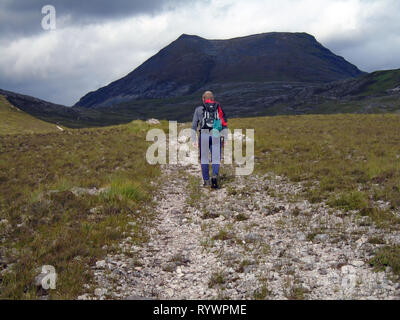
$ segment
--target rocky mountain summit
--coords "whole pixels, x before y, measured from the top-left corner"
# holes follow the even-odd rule
[[[387,70],[372,72],[367,74],[321,45],[314,37],[305,33],[266,33],[226,40],[208,40],[197,36],[183,35],[163,49],[125,77],[86,95],[72,108],[41,100],[37,98],[0,89],[0,93],[14,106],[42,120],[74,128],[112,125],[130,122],[132,120],[154,118],[170,120],[187,121],[191,120],[194,108],[201,103],[201,93],[206,90],[212,90],[223,106],[229,118],[283,115],[352,113],[380,113],[397,112],[400,108],[400,70]]]
[[[311,35],[304,33],[286,33],[272,32],[225,40],[208,40],[197,36],[183,34],[176,40],[156,54],[126,76],[82,97],[76,106],[93,108],[103,106],[109,106],[136,100],[166,98],[190,95],[204,87],[220,84],[251,82],[295,82],[318,83],[357,77],[363,74],[358,68],[324,47]]]

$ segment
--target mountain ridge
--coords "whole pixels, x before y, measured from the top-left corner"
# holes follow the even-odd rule
[[[327,82],[360,76],[364,73],[341,57],[336,55],[319,43],[314,36],[304,33],[270,32],[223,40],[210,40],[194,35],[183,34],[179,37],[125,76],[97,90],[90,92],[81,98],[75,105],[88,108],[114,105],[132,100],[168,98],[191,94],[208,84],[240,82],[263,82],[267,81],[300,82]]]
[[[284,115],[351,113],[384,113],[400,111],[400,69],[376,71],[356,78],[316,84],[311,83],[277,82],[247,82],[213,85],[200,88],[213,90],[230,118]],[[132,120],[154,118],[168,120],[189,121],[196,106],[201,105],[200,92],[194,94],[170,98],[141,100],[125,102],[111,107],[85,108],[81,107],[67,107],[55,104],[25,95],[0,89],[0,93],[14,106],[27,113],[47,122],[63,125],[72,128],[103,126],[126,123]]]
[[[46,122],[35,117],[23,111],[9,102],[6,97],[0,94],[0,135],[11,134],[24,134],[39,133],[56,132],[61,130],[53,124]]]

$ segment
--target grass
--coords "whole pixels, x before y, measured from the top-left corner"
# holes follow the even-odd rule
[[[28,134],[37,133],[56,132],[60,131],[56,126],[56,125],[48,123],[44,121],[37,119],[30,115],[20,110],[8,102],[4,96],[0,95],[0,135],[13,134],[19,134],[24,133]]]
[[[379,237],[372,237],[368,239],[368,242],[371,244],[385,244],[385,242],[384,238],[380,236],[381,237],[377,236]]]
[[[214,212],[210,212],[209,210],[205,209],[203,209],[202,219],[215,219],[219,217],[220,216],[219,214]]]
[[[92,281],[93,275],[90,267],[109,253],[119,252],[118,242],[129,235],[133,243],[139,245],[148,239],[144,227],[151,223],[153,214],[151,198],[155,190],[148,182],[159,178],[159,167],[147,165],[144,155],[148,146],[144,134],[150,126],[140,121],[135,121],[130,124],[96,129],[84,129],[34,134],[0,135],[0,220],[8,220],[0,226],[0,260],[5,261],[8,270],[2,272],[0,278],[0,299],[36,299],[39,291],[34,284],[34,279],[42,265],[51,265],[55,267],[58,277],[56,290],[50,290],[48,294],[50,299],[75,299],[84,289],[83,285]],[[73,192],[77,186],[85,191],[104,189],[101,193]]]
[[[304,300],[307,293],[309,293],[310,292],[302,287],[303,286],[297,285],[293,285],[295,286],[291,287],[287,296],[288,300]]]
[[[394,274],[398,277],[400,277],[400,246],[386,246],[379,249],[376,254],[369,262],[377,271],[384,271],[386,267],[391,267]]]
[[[234,119],[230,119],[230,128],[255,128],[255,174],[265,174],[270,172],[285,176],[294,182],[301,182],[304,187],[304,195],[310,202],[315,203],[324,201],[332,207],[347,210],[355,210],[364,214],[370,215],[376,220],[376,213],[381,211],[377,210],[376,202],[381,200],[389,203],[391,211],[399,211],[400,204],[400,116],[394,114],[376,115],[339,114],[335,115],[318,115],[286,116]],[[393,216],[382,214],[382,217],[392,220]],[[233,194],[233,189],[228,191]]]
[[[243,273],[245,270],[245,268],[251,265],[251,262],[248,260],[245,260],[241,261],[236,271],[239,273]]]
[[[368,198],[365,193],[357,191],[352,191],[348,193],[343,193],[336,197],[334,195],[328,202],[328,204],[333,207],[336,207],[342,209],[346,211],[361,209],[369,207],[368,206]]]
[[[75,298],[94,277],[89,267],[110,252],[118,250],[117,245],[126,233],[132,234],[133,242],[140,244],[148,239],[143,227],[152,221],[151,199],[156,189],[147,182],[159,178],[159,167],[146,164],[144,156],[148,143],[144,140],[148,125],[140,121],[134,121],[130,124],[110,127],[24,134],[0,135],[0,220],[7,221],[0,224],[0,260],[5,260],[8,267],[7,273],[1,272],[0,299],[36,299],[38,293],[33,281],[42,265],[49,264],[54,266],[58,275],[57,289],[48,293],[51,299]],[[287,116],[237,119],[230,119],[230,128],[255,128],[255,174],[274,173],[303,184],[305,197],[312,202],[326,202],[329,206],[369,217],[379,226],[387,228],[398,228],[400,221],[396,214],[400,208],[400,115],[346,115],[328,115]],[[398,271],[398,247],[388,247],[378,252],[371,264],[380,267],[387,265]],[[202,190],[199,179],[190,175],[187,203],[192,206],[199,206]],[[204,244],[204,248],[212,245],[213,241],[236,239],[230,230],[222,229]],[[231,186],[232,175],[228,171],[223,174],[229,195],[247,197],[246,192]],[[74,187],[96,190],[104,187],[103,193],[95,194],[84,193],[77,196],[73,191]],[[293,287],[288,297],[303,299],[305,293],[302,288]],[[224,283],[223,275],[217,273],[209,280],[212,285]],[[389,202],[389,208],[385,209],[378,206],[377,201]],[[236,221],[243,221],[249,218],[245,214],[237,216]],[[286,227],[285,220],[277,220],[277,226]],[[311,242],[317,233],[313,232],[307,236]],[[212,218],[209,212],[204,212],[204,218]],[[379,243],[381,239],[371,239],[371,243]],[[166,129],[167,123],[163,121],[161,126]],[[301,214],[298,209],[293,215]]]
[[[289,300],[305,300],[306,298],[306,294],[310,293],[310,291],[305,288],[301,285],[301,283],[300,279],[295,276],[293,279],[287,277],[285,281],[284,287],[285,297]]]
[[[225,274],[221,271],[217,271],[213,273],[212,274],[210,278],[208,284],[209,288],[212,288],[218,285],[220,286],[226,283],[226,281]]]
[[[189,181],[188,190],[189,191],[187,199],[186,198],[186,203],[190,206],[200,209],[201,201],[200,201],[203,197],[203,193],[199,178],[190,175],[189,177]],[[208,218],[207,214],[206,213],[204,218]]]
[[[270,293],[266,284],[265,284],[261,286],[261,287],[254,291],[253,295],[253,299],[256,300],[265,300],[266,298]]]
[[[239,222],[249,220],[249,216],[243,213],[238,213],[240,214],[236,215],[234,219],[235,219],[235,221]]]
[[[226,241],[234,238],[232,234],[227,230],[223,229],[220,229],[217,234],[215,234],[212,238],[212,240],[217,240]]]
[[[400,80],[400,70],[399,69],[395,70],[389,70],[377,71],[367,75],[364,77],[368,80],[365,85],[362,89],[360,93],[361,96],[365,96],[375,94],[384,94],[386,90],[395,88],[399,86]]]

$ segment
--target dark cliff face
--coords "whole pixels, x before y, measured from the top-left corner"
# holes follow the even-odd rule
[[[363,73],[359,69],[342,58],[334,54],[317,42],[314,37],[305,33],[266,33],[226,40],[208,40],[197,36],[183,35],[152,57],[126,76],[96,91],[89,93],[80,99],[76,106],[88,107],[109,106],[124,102],[142,99],[165,98],[191,94],[205,85],[218,83],[283,81],[292,82],[326,82],[356,77]]]

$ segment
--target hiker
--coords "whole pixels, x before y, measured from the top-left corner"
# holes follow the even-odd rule
[[[219,103],[214,100],[214,94],[210,91],[205,91],[202,97],[203,104],[195,109],[192,124],[192,141],[195,147],[199,146],[199,150],[201,163],[202,175],[205,187],[211,186],[211,188],[216,189],[218,188],[218,179],[221,157],[221,143],[222,137],[226,138],[226,130],[224,130],[227,126],[227,118]],[[212,174],[212,178],[210,183],[209,166],[209,152],[211,149]],[[199,126],[199,139],[197,144],[196,140],[196,131]]]

